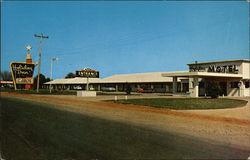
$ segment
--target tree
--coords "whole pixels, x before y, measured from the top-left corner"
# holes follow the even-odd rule
[[[48,77],[44,80],[47,82],[51,81],[49,77]]]
[[[44,83],[46,83],[49,79],[50,78],[46,78],[43,74],[40,74],[39,84],[39,88],[44,88],[43,85],[44,87]],[[38,75],[36,75],[34,79],[34,81],[33,88],[36,89],[37,87],[37,83]]]
[[[222,90],[218,82],[210,82],[206,87],[206,91],[209,97],[210,95],[211,97],[212,98],[218,98],[219,96],[222,92]]]
[[[12,76],[11,72],[7,71],[3,71],[3,73],[1,70],[1,75],[0,80],[7,81],[12,81]]]
[[[73,73],[72,72],[68,73],[65,77],[66,78],[73,78],[77,76]]]

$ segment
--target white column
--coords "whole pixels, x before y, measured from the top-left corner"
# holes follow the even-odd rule
[[[140,88],[140,84],[137,84],[137,88]]]
[[[176,93],[177,91],[177,77],[173,77],[173,93]]]
[[[165,85],[166,88],[166,92],[169,92],[169,87],[167,83],[165,84],[166,86]]]
[[[183,92],[183,83],[182,82],[180,83],[181,87],[181,92]]]
[[[239,91],[240,95],[238,96],[244,97],[245,84],[241,79],[240,84],[239,90],[240,92]]]
[[[101,85],[99,83],[98,85],[98,91],[102,90],[101,89]]]
[[[116,84],[116,92],[118,92],[118,84]]]
[[[190,77],[189,80],[189,88],[190,96],[193,97],[199,97],[199,86],[198,77]]]
[[[194,95],[195,97],[199,97],[199,86],[198,77],[194,77]]]
[[[152,83],[151,85],[151,89],[154,89],[154,85]]]

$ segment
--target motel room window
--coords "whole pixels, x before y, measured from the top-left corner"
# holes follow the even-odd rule
[[[249,88],[250,82],[245,82],[245,88]]]
[[[205,88],[205,83],[203,82],[199,82],[199,87],[204,88]]]
[[[231,88],[239,88],[238,83],[240,82],[231,82]]]

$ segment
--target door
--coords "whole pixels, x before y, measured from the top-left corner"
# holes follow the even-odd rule
[[[219,83],[221,90],[220,96],[225,95],[223,96],[227,96],[227,82],[219,82]]]
[[[199,96],[205,96],[205,83],[203,82],[199,82]]]

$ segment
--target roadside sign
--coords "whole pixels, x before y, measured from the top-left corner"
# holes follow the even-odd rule
[[[93,70],[89,68],[85,68],[85,69],[77,71],[76,72],[76,76],[79,77],[95,78],[99,78],[99,71]]]
[[[33,84],[34,81],[32,77],[34,72],[34,69],[36,64],[34,63],[18,62],[11,62],[10,66],[12,75],[13,81],[15,84]]]
[[[99,78],[99,71],[93,70],[89,68],[85,68],[85,69],[77,71],[76,72],[76,77],[83,77],[87,78],[86,92],[87,91],[89,91],[89,78]]]

